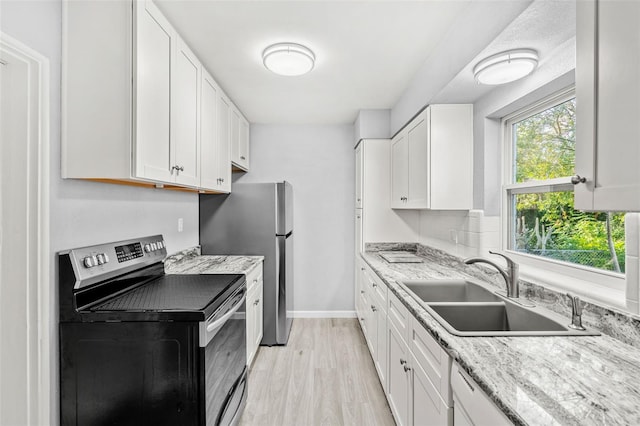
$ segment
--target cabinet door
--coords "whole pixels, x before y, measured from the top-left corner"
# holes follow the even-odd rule
[[[250,133],[250,129],[249,124],[241,115],[239,118],[239,132],[238,153],[239,157],[238,160],[238,164],[243,170],[248,171],[249,169],[249,153]]]
[[[391,167],[392,171],[391,176],[391,208],[406,208],[407,193],[408,187],[408,149],[406,133],[401,132],[392,140],[391,157]]]
[[[175,182],[185,185],[197,187],[200,183],[199,174],[199,121],[201,66],[198,60],[183,41],[178,36],[175,66],[175,70],[172,75],[173,80],[172,91],[172,122],[174,127],[173,142],[174,155],[173,164],[175,175]]]
[[[391,409],[397,424],[403,426],[409,424],[408,413],[410,390],[408,376],[406,369],[408,360],[408,350],[405,343],[400,334],[390,322],[388,322],[387,334],[389,343],[388,376],[388,383],[387,398]]]
[[[231,156],[232,162],[238,165],[241,163],[240,156],[240,115],[233,105],[230,109],[230,129],[231,151]]]
[[[454,401],[454,405],[453,426],[475,426],[471,420],[468,415],[465,411],[462,405],[456,396],[454,395],[453,399]]]
[[[363,149],[364,143],[360,142],[355,150],[355,184],[356,190],[355,197],[356,195],[355,205],[357,209],[363,208],[363,193],[362,189],[363,181]]]
[[[640,169],[637,164],[640,159],[640,119],[640,78],[640,62],[634,52],[640,51],[640,33],[637,29],[640,22],[640,1],[597,1],[590,0],[577,2],[577,31],[576,46],[577,50],[576,79],[577,115],[576,124],[576,174],[586,178],[586,182],[575,186],[575,207],[579,209],[606,211],[640,211]]]
[[[427,110],[414,119],[409,125],[406,138],[407,138],[408,177],[407,178],[407,200],[405,204],[407,208],[429,208],[428,193],[430,186],[430,170],[431,168],[428,148],[429,144],[429,133],[428,110]]]
[[[151,0],[136,2],[135,49],[135,166],[134,176],[166,183],[175,181],[172,174],[171,131],[171,110],[172,76],[176,38],[176,33]]]
[[[218,88],[211,76],[204,70],[202,76],[201,92],[200,137],[200,159],[201,163],[200,170],[201,180],[200,186],[205,189],[218,190],[220,175],[219,165],[220,161],[218,150],[217,113],[216,109],[218,100],[219,92]]]
[[[381,309],[377,311],[376,327],[377,325],[377,339],[376,343],[377,347],[375,362],[376,369],[384,392],[387,392],[388,356],[388,346],[387,342],[388,338],[387,333],[388,326],[387,325],[387,314]]]
[[[254,301],[255,304],[257,300],[255,312],[254,335],[254,344],[256,352],[261,342],[263,335],[263,283],[261,278],[260,282],[256,291],[256,298]]]
[[[357,258],[360,254],[364,249],[363,234],[363,209],[356,209],[355,218],[355,252]]]
[[[218,176],[225,181],[221,181],[223,188],[228,191],[230,189],[231,181],[230,173],[231,168],[230,149],[231,145],[230,134],[231,108],[231,104],[229,100],[222,92],[218,99],[217,111],[218,139],[218,146],[220,158],[219,168],[225,171],[226,176]]]
[[[440,397],[437,390],[415,358],[412,358],[411,372],[412,376],[412,393],[411,412],[412,424],[417,425],[448,426],[450,419],[450,409],[444,403]]]

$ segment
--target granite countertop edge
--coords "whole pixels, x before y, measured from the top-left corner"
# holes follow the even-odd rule
[[[170,274],[249,274],[264,261],[264,256],[258,255],[202,255],[199,245],[170,255],[164,260],[165,273]]]
[[[459,337],[451,334],[437,322],[435,318],[396,282],[402,279],[415,279],[416,276],[396,277],[402,273],[388,264],[377,254],[378,250],[374,249],[363,253],[359,256],[372,268],[392,292],[407,308],[418,321],[471,377],[512,423],[518,425],[545,424],[544,420],[535,421],[537,417],[529,415],[525,417],[530,421],[525,420],[518,411],[505,400],[507,389],[502,389],[483,376],[483,366],[473,362],[472,357],[459,339],[475,339],[471,345],[478,343],[487,342],[488,348],[492,345],[507,347],[524,341],[524,339],[583,339],[585,344],[594,343],[593,337],[582,336],[573,338],[568,336],[556,337]],[[563,406],[542,390],[535,402],[535,409],[540,408],[539,412],[544,411],[552,417],[554,424],[580,424],[580,420]],[[475,278],[455,269],[444,259],[443,265],[439,265],[437,273],[442,275],[435,277],[425,272],[424,278],[428,279],[449,278]],[[516,387],[528,385],[527,380],[515,376],[509,377],[509,372],[505,372],[503,379],[511,380]],[[604,345],[615,339],[608,336],[599,336],[598,339],[605,339],[600,345]],[[504,361],[495,353],[495,364]],[[540,401],[547,401],[548,407],[544,406]],[[576,345],[566,345],[574,350]],[[541,357],[547,353],[541,352],[537,355]],[[623,416],[621,424],[627,423]],[[518,349],[514,349],[513,354],[518,354]],[[530,340],[533,347],[536,341]],[[627,346],[624,342],[618,344]],[[416,274],[417,269],[411,272]],[[434,259],[428,259],[429,263]]]

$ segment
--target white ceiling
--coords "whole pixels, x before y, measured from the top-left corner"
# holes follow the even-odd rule
[[[300,0],[280,1],[156,0],[157,4],[222,87],[252,123],[308,124],[353,123],[359,109],[387,109],[393,107],[432,52],[448,31],[455,31],[456,19],[474,2],[488,0],[440,0],[408,1],[388,0],[366,1],[320,1]],[[537,0],[538,9],[530,12],[526,20],[508,27],[481,55],[511,47],[547,48],[565,35],[550,37],[554,30],[549,24],[562,25],[568,4],[575,6],[573,1],[553,0]],[[315,52],[317,59],[316,66],[311,73],[298,77],[280,77],[266,70],[262,65],[261,52],[267,45],[284,41],[305,44]],[[452,95],[471,94],[476,98],[488,89],[475,86],[469,70],[463,70],[446,88]],[[483,22],[476,36],[482,37],[481,31],[493,32],[492,22]],[[558,19],[549,21],[547,13],[560,14]],[[548,42],[543,46],[535,43],[540,37]],[[575,31],[575,20],[566,31]]]
[[[575,40],[576,30],[576,1],[559,1],[539,0],[533,3],[508,26],[455,77],[433,100],[435,102],[472,103],[496,87],[490,86],[484,86],[476,83],[473,74],[473,67],[481,60],[495,54],[514,48],[529,48],[537,51],[539,58],[539,67],[543,66],[547,60],[560,60],[553,54],[555,50],[570,40]]]

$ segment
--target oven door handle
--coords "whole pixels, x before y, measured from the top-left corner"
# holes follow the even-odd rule
[[[240,307],[241,307],[245,300],[244,294],[239,302],[220,318],[212,323],[208,324],[206,328],[207,332],[211,332],[222,326],[233,314],[237,312]]]

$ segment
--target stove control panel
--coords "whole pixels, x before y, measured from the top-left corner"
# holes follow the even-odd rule
[[[84,287],[108,278],[164,260],[166,256],[166,246],[162,235],[147,237],[75,249],[69,251],[76,277],[76,289]]]

